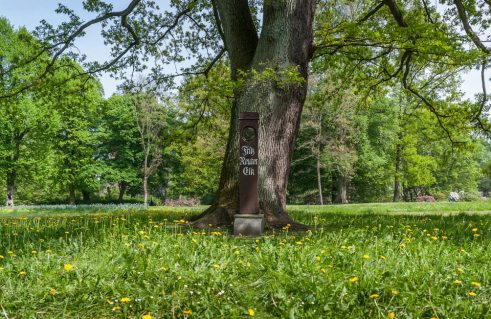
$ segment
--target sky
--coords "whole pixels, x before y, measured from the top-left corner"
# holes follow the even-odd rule
[[[65,20],[65,16],[55,13],[58,3],[62,3],[80,14],[83,19],[88,20],[96,16],[94,14],[90,14],[82,10],[82,0],[0,0],[0,15],[5,17],[16,27],[24,26],[30,31],[34,30],[41,20],[44,19],[52,25],[56,25]],[[77,39],[76,44],[81,53],[86,54],[89,61],[105,61],[110,58],[109,49],[104,46],[100,33],[100,28],[97,26],[93,26],[88,29],[85,37]],[[482,89],[480,77],[480,72],[476,70],[466,74],[461,74],[464,81],[462,88],[466,98],[473,98],[475,93],[480,93]],[[116,90],[119,82],[113,79],[107,74],[103,74],[100,78],[103,85],[106,97],[111,96]],[[129,1],[116,0],[108,1],[114,4],[114,10],[118,11],[123,9],[128,5]],[[486,74],[487,82],[487,86],[489,86],[489,74]]]

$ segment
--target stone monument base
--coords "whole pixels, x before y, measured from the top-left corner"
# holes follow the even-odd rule
[[[264,224],[264,214],[236,214],[234,217],[234,235],[239,235],[248,236],[252,235],[255,236],[263,234]]]

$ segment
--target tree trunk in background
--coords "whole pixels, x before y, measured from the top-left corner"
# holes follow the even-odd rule
[[[402,146],[400,142],[397,145],[396,159],[394,183],[394,196],[393,201],[395,202],[399,202],[401,193],[401,191],[400,172],[400,166],[402,158]]]
[[[15,199],[15,195],[14,191],[15,187],[15,181],[17,173],[14,170],[13,172],[7,173],[7,192],[10,191],[12,196],[12,203],[14,203]],[[5,197],[6,199],[6,195],[5,193]]]
[[[69,204],[71,205],[75,205],[76,204],[75,197],[75,190],[73,186],[71,186],[69,192],[70,197],[69,202],[70,200]]]
[[[119,194],[118,201],[122,201],[124,196],[124,194],[126,190],[128,185],[129,184],[124,181],[121,181],[119,184]]]
[[[90,192],[83,190],[82,189],[82,194],[84,202],[85,201],[89,201],[90,199]]]
[[[239,133],[238,118],[239,112],[259,112],[260,119],[258,136],[259,140],[259,195],[260,213],[264,214],[267,228],[280,228],[290,224],[292,228],[305,229],[310,228],[294,222],[286,211],[286,194],[289,172],[295,140],[299,127],[300,118],[307,91],[307,83],[279,85],[277,81],[269,79],[259,80],[248,77],[242,86],[234,92],[235,98],[233,104],[228,142],[215,203],[204,213],[189,219],[198,227],[206,227],[210,224],[230,224],[239,208],[238,180],[239,176]],[[217,0],[217,7],[231,64],[232,80],[237,80],[238,70],[249,71],[253,69],[260,73],[267,68],[272,68],[278,73],[288,68],[297,68],[298,76],[308,81],[309,61],[313,53],[312,44],[313,38],[312,27],[314,16],[315,0],[272,0],[264,2],[263,24],[259,40],[253,22],[247,0]]]
[[[347,180],[348,178],[346,174],[345,174],[338,176],[338,191],[336,196],[335,203],[343,204],[347,204],[348,203],[347,196]]]
[[[144,195],[144,199],[143,204],[146,205],[148,204],[148,175],[146,174],[144,174],[143,185]]]
[[[320,149],[319,152],[317,154],[317,162],[316,160],[317,168],[317,173],[318,189],[319,193],[320,205],[324,205],[323,201],[322,188],[321,180],[320,167]]]

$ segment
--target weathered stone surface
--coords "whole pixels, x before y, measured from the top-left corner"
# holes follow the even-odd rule
[[[240,234],[243,236],[258,235],[262,235],[264,227],[264,214],[236,214],[234,218],[234,235],[238,235]]]

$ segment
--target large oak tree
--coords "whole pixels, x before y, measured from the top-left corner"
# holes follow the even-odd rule
[[[449,9],[444,16],[425,0],[350,1],[280,0],[250,0],[170,1],[171,9],[162,13],[153,1],[132,0],[124,10],[115,11],[112,5],[98,0],[88,0],[83,3],[86,10],[96,13],[97,17],[89,21],[82,21],[77,13],[60,4],[58,11],[68,15],[70,21],[55,28],[44,21],[35,33],[40,43],[39,52],[49,53],[52,58],[43,70],[32,75],[32,79],[12,88],[3,98],[12,97],[38,84],[56,68],[62,67],[56,62],[65,54],[83,61],[73,48],[75,40],[94,24],[102,24],[102,33],[113,57],[111,61],[85,63],[86,73],[97,74],[105,70],[112,71],[116,76],[130,78],[136,72],[147,72],[157,85],[166,86],[177,75],[201,74],[206,76],[216,62],[227,58],[230,64],[230,78],[234,85],[229,137],[216,202],[206,211],[196,218],[198,227],[230,222],[238,210],[238,112],[255,111],[260,113],[259,150],[259,186],[260,208],[269,227],[282,227],[286,224],[297,226],[286,212],[286,194],[289,169],[303,105],[306,97],[311,58],[342,56],[353,62],[348,64],[346,69],[363,67],[368,95],[376,86],[400,82],[408,94],[416,96],[438,119],[439,123],[453,142],[458,142],[445,127],[453,110],[445,102],[445,97],[431,95],[431,83],[442,81],[459,71],[482,65],[484,93],[472,107],[466,109],[465,115],[477,128],[488,130],[485,113],[488,107],[484,76],[490,49],[485,46],[481,31],[487,28],[491,6],[488,0],[448,0]],[[194,68],[183,68],[179,74],[167,74],[165,65],[182,62],[188,57],[182,53],[188,52],[196,61]],[[12,71],[23,67],[38,57],[32,56],[11,67]],[[262,12],[262,18],[258,19],[258,12]]]

